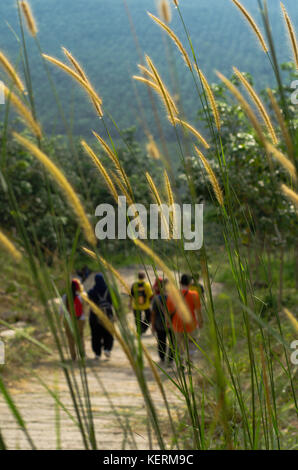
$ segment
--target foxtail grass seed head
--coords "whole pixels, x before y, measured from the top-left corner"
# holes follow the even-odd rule
[[[293,163],[280,151],[274,147],[271,143],[267,142],[266,143],[266,147],[267,151],[273,155],[286,170],[289,174],[293,180],[297,181],[297,176],[296,169]]]
[[[195,63],[195,67],[198,74],[201,80],[209,101],[212,111],[217,129],[218,129],[219,132],[221,127],[220,117],[215,98],[212,90],[205,76],[202,71],[198,68],[196,64]]]
[[[215,175],[209,163],[205,157],[199,149],[195,146],[195,149],[198,155],[202,162],[207,173],[212,186],[216,197],[220,206],[224,206],[224,200],[221,188]]]
[[[19,250],[18,251],[14,245],[2,231],[0,231],[0,246],[7,252],[18,262],[22,259],[22,255]]]
[[[171,118],[171,122],[174,123],[174,117],[179,114],[176,106],[173,99],[164,84],[157,70],[149,56],[145,55],[147,63],[155,77],[156,83],[158,88],[158,92],[160,95]]]
[[[179,4],[178,0],[173,0],[173,2],[176,8],[180,5]]]
[[[10,100],[16,111],[24,120],[26,123],[28,127],[38,138],[42,138],[42,133],[41,128],[39,124],[34,118],[31,112],[15,94],[4,85],[3,90],[4,88],[4,93],[6,98]]]
[[[235,5],[236,5],[248,22],[255,33],[264,52],[267,53],[268,51],[268,47],[264,38],[260,30],[252,17],[244,7],[238,0],[232,0]]]
[[[209,149],[210,147],[209,145],[202,135],[192,126],[189,123],[178,118],[174,118],[174,120],[176,124],[180,124],[182,127],[186,129],[191,133],[203,144],[206,149]]]
[[[42,54],[45,60],[46,60],[52,63],[63,70],[65,72],[75,79],[85,90],[87,92],[93,103],[95,102],[98,108],[100,117],[103,117],[103,112],[101,107],[102,101],[101,99],[95,91],[90,83],[91,82],[86,82],[80,75],[80,74],[76,72],[65,64],[57,59],[54,58],[45,54]]]
[[[24,94],[25,88],[25,87],[23,83],[15,69],[3,52],[0,51],[0,63],[6,72],[10,77],[17,87],[20,92]]]
[[[298,194],[286,185],[282,184],[281,187],[281,189],[285,196],[293,203],[297,210],[298,210]]]
[[[28,2],[26,1],[21,1],[20,5],[24,15],[28,29],[31,35],[34,37],[37,35],[38,31],[37,25],[30,6]]]
[[[93,162],[96,166],[102,175],[112,195],[116,202],[117,204],[118,200],[118,194],[116,189],[111,179],[103,165],[98,158],[95,153],[87,143],[83,140],[82,139],[81,144],[86,152],[91,158]]]
[[[159,160],[160,158],[160,153],[155,141],[152,135],[150,135],[149,138],[146,148],[148,154],[151,158],[155,160]]]
[[[64,193],[69,204],[72,208],[77,217],[79,223],[87,240],[91,245],[96,246],[96,240],[94,232],[81,203],[76,193],[60,169],[52,162],[48,156],[44,153],[35,145],[27,139],[14,132],[13,135],[16,140],[25,148],[39,160],[52,177],[55,182],[57,183]]]
[[[217,71],[216,74],[220,78],[230,91],[236,98],[247,115],[256,131],[259,139],[265,148],[266,146],[266,140],[264,135],[260,124],[256,115],[251,107],[237,88],[233,84],[230,80],[225,77],[224,75]]]
[[[171,28],[168,27],[165,23],[155,16],[148,12],[148,14],[162,29],[166,31],[169,36],[173,41],[179,50],[186,64],[189,68],[191,71],[192,69],[192,65],[186,50],[177,35],[173,32]]]
[[[290,321],[296,331],[297,333],[298,331],[298,322],[296,318],[295,317],[292,312],[291,312],[286,308],[284,308],[283,311],[287,317]]]
[[[278,145],[278,140],[272,124],[269,116],[261,100],[253,88],[240,71],[235,67],[233,67],[233,70],[236,75],[240,81],[244,86],[257,107],[262,118],[271,136],[274,145]]]
[[[286,123],[281,110],[272,92],[272,90],[268,89],[267,88],[267,92],[271,102],[272,107],[274,111],[280,127],[282,132],[283,137],[287,147],[288,153],[293,162],[294,160],[294,149],[292,140]]]
[[[159,7],[159,14],[161,18],[164,22],[168,24],[171,22],[172,18],[171,8],[169,2],[169,0],[160,0]]]
[[[281,6],[284,18],[286,23],[289,36],[293,52],[294,61],[295,61],[296,68],[298,71],[298,48],[296,36],[293,25],[285,7],[283,3],[281,3]]]

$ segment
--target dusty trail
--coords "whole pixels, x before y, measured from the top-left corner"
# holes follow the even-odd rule
[[[111,360],[102,359],[98,362],[94,361],[88,336],[86,343],[88,379],[95,425],[97,442],[100,449],[112,450],[124,448],[129,449],[150,449],[146,423],[147,419],[144,401],[137,382],[130,365],[120,346],[115,342]],[[10,391],[26,423],[31,437],[38,449],[56,449],[59,443],[62,449],[83,449],[83,444],[81,435],[76,426],[65,412],[60,409],[59,417],[57,421],[57,408],[53,399],[35,377],[19,383]],[[63,374],[57,365],[57,361],[52,359],[38,365],[36,372],[52,391],[59,390],[59,399],[74,415],[72,402]],[[0,394],[0,425],[6,445],[10,449],[29,449],[30,446],[24,434],[17,424]],[[150,392],[161,419],[167,423],[167,416],[163,400],[149,367],[146,371]],[[160,373],[174,417],[181,409],[182,402],[175,387],[164,375]],[[155,338],[148,330],[143,339],[145,345],[151,353],[153,360],[158,361]],[[136,267],[119,270],[129,283],[133,280]],[[79,369],[75,366],[75,374],[80,384]],[[87,281],[86,289],[92,284],[93,277]],[[131,432],[127,432],[126,422],[130,422]],[[164,435],[166,442],[168,425],[166,423]],[[109,394],[109,398],[105,395],[102,385]],[[126,432],[120,425],[119,418],[126,429]],[[117,411],[118,417],[114,413],[111,406]],[[131,313],[127,318],[133,322]],[[59,429],[57,433],[57,423],[59,423]],[[220,286],[215,286],[216,291]],[[170,373],[175,374],[173,369]],[[153,277],[150,270],[149,275]]]

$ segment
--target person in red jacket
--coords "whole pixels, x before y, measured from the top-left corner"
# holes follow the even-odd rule
[[[85,319],[83,303],[80,293],[82,292],[82,285],[78,279],[73,279],[71,283],[71,291],[70,296],[64,295],[62,298],[63,303],[63,307],[61,309],[61,313],[64,313],[63,317],[64,325],[69,347],[70,353],[72,360],[76,360],[77,354],[77,350],[81,349],[81,353],[84,354],[84,339],[83,335],[85,323]],[[75,327],[77,329],[78,337],[76,339]],[[65,312],[65,308],[69,314],[66,318]],[[75,316],[76,326],[72,323]]]

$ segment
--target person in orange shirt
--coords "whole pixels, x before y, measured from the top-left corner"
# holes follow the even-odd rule
[[[182,294],[188,307],[192,317],[192,322],[187,324],[183,320],[179,314],[175,305],[169,295],[167,301],[167,308],[172,321],[172,326],[176,339],[178,348],[182,356],[185,356],[186,338],[186,335],[190,341],[188,348],[191,356],[195,349],[190,337],[194,339],[198,336],[198,330],[203,327],[203,319],[201,311],[201,305],[199,293],[191,288],[192,277],[186,274],[183,274],[180,281]]]

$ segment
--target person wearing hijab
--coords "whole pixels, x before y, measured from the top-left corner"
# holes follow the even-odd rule
[[[114,339],[110,333],[101,323],[97,315],[90,309],[89,324],[90,322],[92,345],[92,349],[97,360],[101,357],[102,349],[103,348],[106,358],[110,358]],[[88,291],[88,295],[91,301],[95,303],[107,316],[109,319],[113,319],[112,299],[109,290],[102,273],[95,274],[95,283],[93,288]]]

